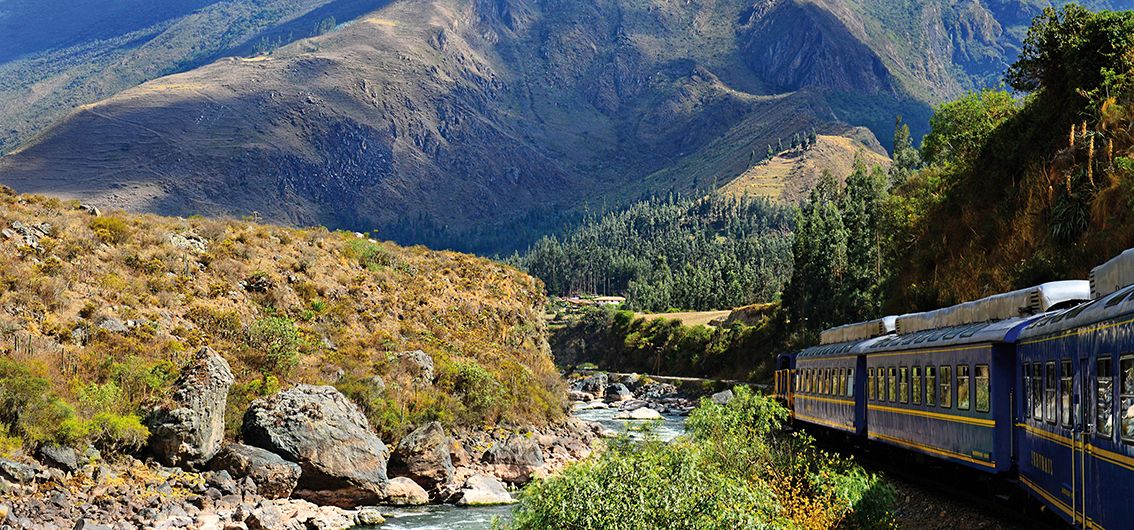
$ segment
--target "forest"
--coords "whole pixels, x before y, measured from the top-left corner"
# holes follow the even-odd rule
[[[637,202],[626,209],[600,216],[592,215],[564,235],[542,237],[525,254],[514,256],[511,261],[544,281],[549,293],[560,295],[575,293],[626,294],[628,308],[646,311],[685,309],[701,310],[734,307],[754,301],[772,300],[781,292],[791,270],[791,234],[794,223],[792,208],[761,199],[731,198],[717,193],[701,198],[674,195]]]

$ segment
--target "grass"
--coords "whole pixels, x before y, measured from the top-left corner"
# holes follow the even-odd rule
[[[436,418],[451,425],[482,425],[508,421],[541,423],[563,415],[562,385],[550,357],[542,314],[545,304],[542,283],[510,267],[464,254],[403,247],[326,229],[291,229],[233,220],[179,219],[114,212],[92,218],[75,202],[13,193],[0,187],[0,226],[50,224],[49,236],[39,238],[39,251],[23,244],[22,238],[0,240],[0,335],[0,355],[19,366],[34,367],[47,393],[66,405],[98,402],[97,395],[117,391],[115,414],[137,415],[166,396],[178,370],[198,347],[210,346],[229,360],[237,379],[229,400],[228,427],[235,430],[249,401],[296,382],[337,385],[361,405],[387,441],[394,441],[415,424]],[[434,358],[437,381],[420,383],[397,360],[396,352],[421,348]],[[181,248],[171,243],[172,233],[201,240],[208,250]],[[104,421],[99,426],[105,432],[129,431],[129,425]],[[93,409],[77,415],[91,420],[100,412]]]

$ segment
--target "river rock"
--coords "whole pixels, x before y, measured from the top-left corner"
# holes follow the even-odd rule
[[[609,384],[609,375],[603,372],[599,372],[576,381],[572,384],[571,389],[576,391],[583,392],[594,395],[601,395]]]
[[[522,485],[530,481],[534,471],[545,464],[540,446],[536,441],[526,437],[513,434],[503,441],[497,442],[484,453],[481,461],[494,466],[494,474],[504,480],[513,484]]]
[[[386,491],[386,497],[385,501],[387,504],[401,506],[411,506],[428,504],[430,499],[429,495],[424,488],[411,479],[406,477],[395,477],[389,481]]]
[[[463,506],[477,506],[511,504],[515,501],[500,481],[493,477],[482,474],[475,474],[468,478],[460,492],[460,497],[456,504]]]
[[[285,498],[290,496],[296,486],[301,473],[300,465],[285,460],[276,454],[261,448],[240,444],[228,444],[209,463],[210,469],[226,471],[233,476],[251,478],[256,485],[258,494],[268,499]]]
[[[266,449],[300,465],[302,470],[294,496],[318,503],[346,507],[377,504],[384,498],[387,482],[386,465],[389,455],[387,447],[373,432],[365,415],[335,388],[328,386],[298,385],[268,398],[255,401],[245,414],[242,430],[244,441],[248,444]]]
[[[714,403],[721,405],[725,405],[729,403],[735,397],[731,389],[728,389],[723,391],[712,394],[709,399]]]
[[[581,391],[575,390],[568,390],[568,398],[570,401],[581,402],[588,402],[596,398],[593,394]]]
[[[373,507],[367,507],[360,509],[356,517],[356,522],[358,525],[375,526],[385,523],[385,519],[380,510]]]
[[[639,393],[643,398],[651,400],[658,400],[675,396],[679,393],[675,385],[655,381],[646,384],[642,386]]]
[[[146,420],[151,432],[150,448],[155,457],[165,465],[192,468],[198,467],[209,461],[219,450],[224,437],[224,416],[228,391],[235,379],[227,362],[211,348],[203,347],[198,352],[195,358],[182,372],[174,386],[175,390],[168,404],[158,407]]]
[[[408,477],[428,490],[436,491],[453,480],[454,468],[450,452],[453,439],[447,435],[439,422],[430,422],[412,432],[401,440],[394,451],[388,464],[387,472]]]
[[[617,383],[610,385],[605,389],[604,395],[606,402],[619,402],[633,399],[633,395],[625,385],[621,383]]]
[[[614,419],[621,419],[647,421],[654,420],[662,420],[662,415],[657,411],[647,407],[640,407],[632,410],[620,412],[614,416]]]

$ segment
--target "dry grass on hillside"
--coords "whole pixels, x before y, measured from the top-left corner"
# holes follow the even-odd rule
[[[563,413],[559,378],[549,354],[543,320],[544,296],[539,281],[502,264],[463,254],[397,246],[327,229],[290,229],[232,220],[182,219],[114,212],[95,218],[73,201],[17,195],[0,186],[0,257],[0,355],[28,366],[49,379],[58,395],[74,403],[92,383],[115,383],[135,413],[164,395],[176,367],[200,346],[210,346],[227,357],[238,380],[230,396],[229,425],[234,428],[247,401],[296,381],[335,384],[360,403],[383,433],[395,438],[412,423],[434,418],[452,424],[493,423],[504,420],[540,422]],[[436,362],[436,384],[414,382],[413,373],[393,353],[412,349],[426,350]],[[32,231],[34,245],[19,232],[21,227],[39,226],[48,236]]]
[[[735,197],[766,197],[783,200],[793,204],[804,198],[815,185],[824,172],[829,172],[838,179],[844,179],[852,173],[856,158],[861,158],[868,168],[876,166],[889,167],[891,163],[889,158],[871,149],[859,140],[842,136],[819,135],[817,144],[805,151],[791,150],[779,154],[768,161],[754,165],[722,188],[725,193]]]

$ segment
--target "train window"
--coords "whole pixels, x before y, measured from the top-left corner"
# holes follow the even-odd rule
[[[950,408],[952,405],[952,380],[951,367],[947,365],[942,365],[939,369],[939,383],[940,387],[939,398],[939,403],[942,408]]]
[[[872,367],[868,369],[867,377],[868,375],[868,381],[867,398],[870,400],[876,400],[875,381],[875,371]]]
[[[896,402],[897,392],[896,369],[893,367],[888,367],[888,401],[892,402]]]
[[[902,403],[908,403],[909,399],[909,389],[908,368],[903,366],[899,368],[899,398]]]
[[[877,388],[878,394],[877,399],[880,401],[885,402],[887,393],[886,377],[885,373],[886,369],[880,366],[877,370]]]
[[[968,410],[970,407],[970,388],[969,365],[957,365],[956,371],[957,379],[957,408],[960,410]]]
[[[840,367],[837,371],[837,375],[834,394],[841,397],[845,395],[845,369]]]
[[[824,394],[829,396],[833,394],[832,388],[833,378],[833,370],[829,368],[825,369],[824,388]]]
[[[1023,383],[1022,388],[1023,392],[1024,414],[1025,419],[1029,415],[1032,408],[1031,379],[1032,381],[1031,364],[1029,363],[1024,363],[1022,367],[1023,369]]]
[[[826,395],[829,381],[829,369],[820,369],[820,383],[819,394]]]
[[[1113,433],[1113,379],[1111,361],[1110,357],[1101,357],[1096,360],[1095,386],[1096,392],[1096,434],[1100,437],[1111,437]]]
[[[1120,406],[1121,416],[1120,433],[1123,439],[1129,441],[1134,441],[1134,356],[1128,355],[1122,357],[1120,361]]]
[[[1043,367],[1041,363],[1033,363],[1032,368],[1032,384],[1031,388],[1032,400],[1032,415],[1034,420],[1039,421],[1043,421]]]
[[[1072,378],[1072,363],[1068,360],[1063,360],[1061,364],[1060,383],[1060,402],[1061,422],[1064,427],[1072,428],[1071,419],[1071,400],[1073,379]]]
[[[974,388],[976,407],[977,412],[990,412],[990,375],[989,366],[985,364],[980,364],[975,366],[974,383]]]
[[[922,386],[922,382],[920,368],[919,366],[913,366],[911,369],[912,391],[912,402],[915,404],[921,404]]]
[[[1056,420],[1056,371],[1056,366],[1054,362],[1047,362],[1045,366],[1045,387],[1044,391],[1045,411],[1045,417],[1048,423],[1054,424]]]
[[[846,394],[847,397],[854,397],[854,368],[849,368],[847,373]]]
[[[936,375],[934,366],[925,366],[925,404],[931,406],[936,403]]]

